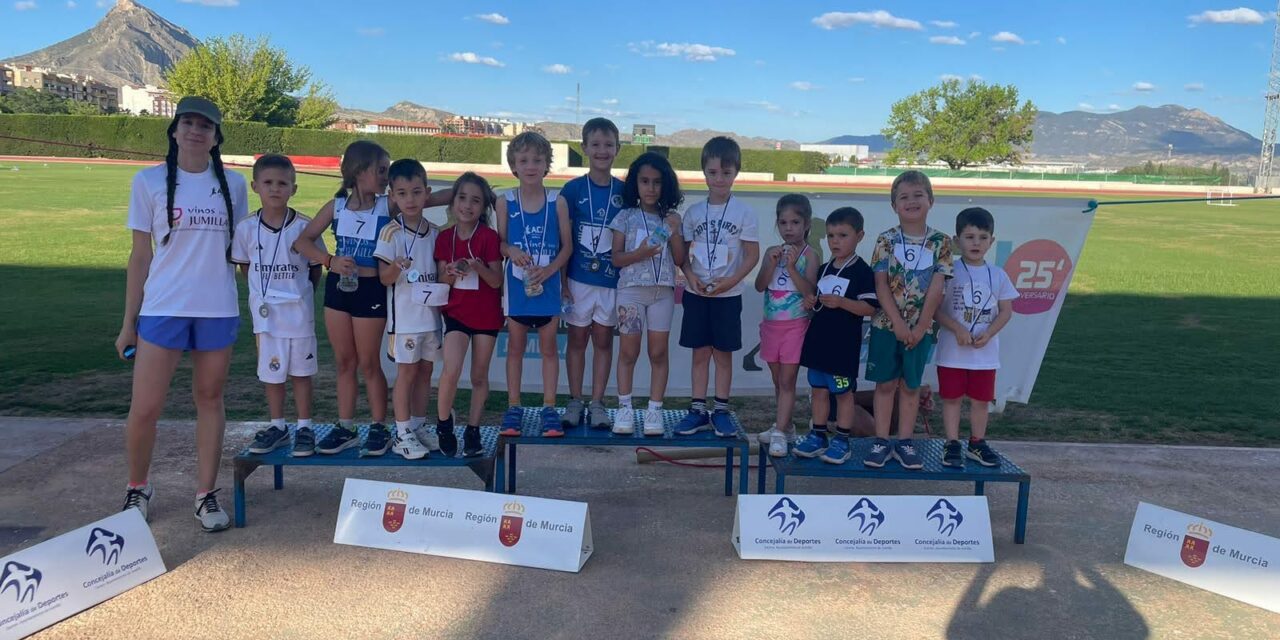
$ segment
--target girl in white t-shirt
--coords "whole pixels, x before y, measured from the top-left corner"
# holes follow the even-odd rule
[[[193,398],[196,406],[197,476],[195,516],[205,531],[225,530],[231,522],[218,503],[215,489],[225,426],[223,391],[239,326],[238,298],[230,250],[235,225],[248,214],[246,181],[240,174],[226,172],[220,157],[221,113],[210,100],[189,96],[180,101],[167,131],[168,149],[164,164],[140,170],[133,179],[127,225],[132,231],[132,247],[128,263],[124,318],[115,346],[121,358],[135,359],[130,410],[126,425],[126,450],[130,475],[124,508],[136,508],[149,519],[149,501],[154,495],[148,476],[156,435],[156,428],[176,366],[185,350],[192,353],[194,381]]]

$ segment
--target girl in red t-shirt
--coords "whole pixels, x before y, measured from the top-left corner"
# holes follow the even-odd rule
[[[437,433],[452,432],[454,425],[452,407],[467,350],[472,349],[471,374],[472,392],[469,413],[463,436],[463,456],[471,457],[483,454],[478,425],[489,390],[489,368],[499,331],[504,323],[500,293],[503,277],[499,235],[489,226],[488,212],[493,209],[496,198],[485,178],[468,171],[455,180],[449,212],[456,222],[438,235],[435,247],[440,282],[450,285],[449,299],[442,312],[445,326],[444,347],[444,366],[438,386]]]

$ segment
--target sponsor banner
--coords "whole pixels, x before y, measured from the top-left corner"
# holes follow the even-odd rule
[[[741,558],[819,562],[994,562],[987,499],[983,496],[939,497],[928,496],[739,495],[732,542]]]
[[[24,637],[116,596],[165,573],[166,569],[149,528],[138,509],[130,509],[15,553],[0,559],[0,639]]]
[[[1136,511],[1126,550],[1125,563],[1144,570],[1275,612],[1280,613],[1280,539],[1238,528],[1146,503],[1140,502]]]
[[[476,491],[364,480],[348,478],[345,482],[334,538],[335,543],[573,572],[579,571],[593,551],[587,503],[508,495]]]

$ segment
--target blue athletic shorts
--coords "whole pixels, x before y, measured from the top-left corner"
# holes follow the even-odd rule
[[[195,318],[168,316],[140,316],[137,325],[138,336],[148,342],[167,349],[187,351],[218,351],[234,345],[237,337],[240,320],[239,316],[218,318]]]
[[[807,375],[809,385],[813,388],[824,388],[829,390],[833,394],[838,395],[847,392],[853,387],[855,383],[854,379],[849,377],[832,375],[809,367]]]

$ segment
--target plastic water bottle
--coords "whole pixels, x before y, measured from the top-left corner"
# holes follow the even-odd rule
[[[358,274],[354,273],[350,275],[341,274],[337,283],[337,289],[342,292],[349,293],[357,291],[359,284]]]
[[[646,239],[645,242],[649,247],[654,248],[661,246],[667,242],[671,235],[671,230],[667,224],[661,222]]]
[[[573,301],[566,299],[562,299],[562,315],[568,316],[572,313],[573,307]]]

